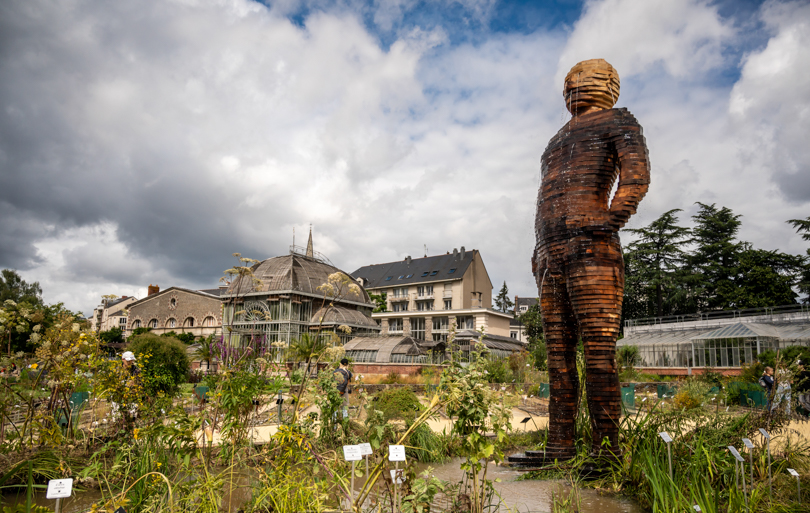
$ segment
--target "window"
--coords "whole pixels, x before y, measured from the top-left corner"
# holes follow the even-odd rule
[[[192,317],[188,317],[184,322],[184,327],[194,327],[194,318]]]
[[[456,270],[456,268],[451,268],[448,272],[448,274],[453,274]]]
[[[215,323],[215,319],[211,316],[208,316],[204,318],[203,322],[203,326],[206,327],[213,327]]]
[[[133,321],[132,328],[135,329],[139,328],[141,327],[141,323],[140,319]]]
[[[417,287],[417,296],[420,297],[432,297],[433,293],[433,287],[432,285],[428,285],[426,286],[421,286]]]
[[[475,320],[473,316],[459,316],[456,320],[457,324],[457,328],[461,330],[475,330]]]
[[[433,301],[419,301],[421,302],[417,302],[417,311],[430,311],[434,310],[434,305]]]
[[[528,306],[526,305],[521,305],[520,307],[520,311],[522,312],[526,312],[528,310]]]
[[[398,278],[398,280],[402,280],[404,277],[404,275],[400,275]]]
[[[175,328],[176,326],[176,319],[172,318],[170,318],[166,323],[166,327],[169,328]]]
[[[172,298],[171,300],[170,298],[170,307],[175,308],[177,304],[177,302],[176,298]]]
[[[425,338],[425,318],[410,318],[411,333],[411,337],[422,340],[426,339]]]
[[[402,332],[403,330],[403,319],[399,318],[400,319],[389,319],[389,332]]]
[[[413,276],[413,274],[410,274],[406,276],[406,279],[412,278]]]
[[[148,327],[152,328],[156,328],[158,324],[158,320],[156,319],[151,319],[148,324]]]
[[[119,318],[119,325],[122,326],[126,326],[127,322],[127,318],[126,317],[123,317]]]
[[[392,305],[392,309],[394,312],[407,311],[408,305],[409,304],[405,303],[397,302],[399,303],[395,303]]]
[[[430,276],[435,276],[438,272],[438,270],[435,270],[431,272]]]
[[[386,281],[390,281],[393,277],[394,276],[389,276],[384,280]]]
[[[449,327],[449,317],[434,317],[432,321],[433,321],[433,332],[447,331]]]
[[[452,299],[446,299],[448,300],[444,300],[444,310],[452,310]]]
[[[510,337],[514,339],[517,339],[517,332],[510,332]]]
[[[393,289],[393,295],[392,293],[393,298],[407,298],[408,296],[408,287],[399,287],[401,288],[397,288]]]
[[[424,277],[428,276],[430,271],[424,271],[426,272],[422,273],[421,277]]]

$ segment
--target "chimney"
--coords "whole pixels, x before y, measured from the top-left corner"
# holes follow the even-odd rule
[[[151,285],[151,283],[148,287],[148,296],[159,293],[160,290],[159,285]]]
[[[406,256],[405,261],[406,264],[409,266],[412,260],[411,256]]]
[[[453,250],[453,260],[457,260],[458,256],[458,251],[455,247]]]
[[[460,251],[460,258],[462,261],[465,257],[466,253],[465,247],[463,246],[461,246]]]

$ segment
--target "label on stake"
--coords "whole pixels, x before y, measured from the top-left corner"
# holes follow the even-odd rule
[[[362,453],[360,447],[356,445],[343,445],[344,456],[346,461],[358,461],[362,459]]]
[[[699,505],[694,505],[693,508],[695,511],[699,513],[702,512],[702,511]]]
[[[743,458],[738,451],[734,446],[728,446],[729,450],[736,459],[736,460],[740,462],[744,462]]]
[[[754,448],[754,444],[752,443],[750,439],[746,438],[742,438],[742,440],[747,449],[752,449]]]
[[[370,444],[371,443],[363,443],[358,445],[360,449],[361,453],[362,456],[371,455],[372,453],[372,448]]]
[[[66,479],[57,479],[49,481],[46,494],[46,499],[56,499],[69,498],[72,493],[73,478],[68,478]]]
[[[798,478],[799,476],[799,474],[795,469],[789,468],[786,470],[793,476]]]
[[[764,438],[769,439],[770,437],[767,431],[763,428],[759,428],[759,432],[761,433]]]
[[[673,440],[670,435],[667,432],[663,431],[665,432],[660,432],[659,435],[662,438],[665,443],[671,443]]]
[[[405,448],[403,445],[389,445],[389,461],[406,461]]]
[[[392,469],[390,471],[392,482],[398,485],[405,483],[404,469]]]

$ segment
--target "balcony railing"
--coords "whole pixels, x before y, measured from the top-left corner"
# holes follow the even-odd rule
[[[434,299],[434,295],[431,293],[429,294],[417,295],[416,299],[419,300],[423,300]]]
[[[448,299],[452,299],[452,291],[444,291],[443,296],[443,298]]]

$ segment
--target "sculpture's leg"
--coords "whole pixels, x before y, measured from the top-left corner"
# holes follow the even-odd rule
[[[568,288],[573,308],[581,328],[586,364],[586,388],[592,425],[593,455],[608,457],[612,454],[618,456],[618,427],[621,413],[620,392],[615,355],[616,340],[619,332],[624,285],[623,264],[618,242],[606,240],[593,243],[587,252],[588,257],[573,263],[569,271]]]
[[[568,296],[564,278],[547,276],[542,284],[541,303],[545,339],[547,348],[550,389],[549,412],[549,435],[545,453],[546,458],[563,460],[575,457],[575,424],[579,385],[576,364],[576,356],[577,334],[576,323]]]

